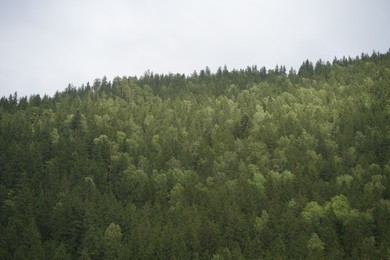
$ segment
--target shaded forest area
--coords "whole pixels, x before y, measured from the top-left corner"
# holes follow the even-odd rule
[[[160,75],[148,72],[142,77],[118,77],[108,82],[106,78],[78,87],[70,86],[52,97],[35,95],[19,98],[16,94],[0,99],[0,259],[342,259],[386,259],[390,255],[390,51],[384,54],[375,52],[354,58],[336,59],[332,62],[304,62],[297,73],[293,70],[287,72],[284,66],[269,70],[255,66],[231,71],[224,67],[212,74],[208,68],[190,76],[178,74]]]

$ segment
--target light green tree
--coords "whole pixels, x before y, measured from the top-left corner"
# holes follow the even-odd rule
[[[311,237],[310,238],[307,243],[307,246],[309,259],[323,259],[323,254],[325,247],[324,243],[322,241],[317,234],[318,233],[312,233]]]

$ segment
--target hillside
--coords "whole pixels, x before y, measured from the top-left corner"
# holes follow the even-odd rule
[[[332,62],[304,62],[297,73],[282,66],[270,70],[254,66],[239,70],[229,70],[225,67],[212,74],[208,68],[188,76],[177,74],[161,75],[148,72],[142,77],[118,77],[109,82],[105,77],[79,87],[70,86],[52,97],[35,95],[20,98],[15,95],[0,99],[0,259],[285,259],[360,259],[384,259],[390,256],[390,52],[384,53],[363,54],[359,57],[336,59]]]

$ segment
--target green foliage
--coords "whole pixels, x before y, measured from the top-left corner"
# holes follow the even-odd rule
[[[269,220],[269,216],[266,210],[263,210],[260,217],[256,217],[254,226],[256,230],[257,231],[261,232],[265,227],[268,224]]]
[[[319,259],[323,257],[322,255],[325,247],[323,242],[321,240],[316,233],[313,233],[310,238],[307,244],[307,247],[309,251],[309,258],[314,259]]]
[[[297,74],[293,68],[287,76],[284,65],[270,70],[254,66],[239,70],[218,69],[214,75],[209,68],[188,76],[177,74],[160,75],[148,72],[142,77],[117,77],[111,82],[105,77],[78,88],[71,86],[51,97],[37,95],[19,98],[16,94],[0,99],[0,259],[308,259],[385,259],[389,257],[390,239],[390,108],[388,87],[390,83],[390,53],[382,54],[376,53],[352,59],[335,59],[332,63],[304,61]]]
[[[308,203],[302,212],[302,216],[304,220],[308,223],[316,223],[320,224],[321,219],[325,217],[325,212],[324,208],[319,205],[318,204],[317,202],[313,201],[312,201]]]

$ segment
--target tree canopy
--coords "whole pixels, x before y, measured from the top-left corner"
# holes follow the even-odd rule
[[[105,77],[78,87],[70,85],[53,96],[18,97],[16,93],[0,100],[0,259],[293,259],[388,258],[390,253],[390,53],[375,53],[354,58],[336,59],[332,62],[304,62],[297,73],[292,68],[287,75],[285,66],[277,66],[273,69],[251,67],[229,70],[226,66],[213,73],[207,68],[191,75],[146,73],[141,77],[117,77],[110,81]]]

